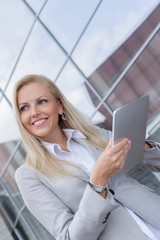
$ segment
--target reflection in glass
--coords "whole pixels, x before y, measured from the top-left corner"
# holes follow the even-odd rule
[[[38,222],[28,210],[26,207],[22,213],[23,218],[25,219],[29,228],[26,227],[26,225],[23,220],[22,217],[20,217],[17,225],[16,228],[19,229],[20,233],[24,240],[25,239],[29,239],[27,240],[33,239],[33,234],[36,238],[37,239],[42,239],[53,240],[53,236]],[[27,238],[24,238],[25,237]]]
[[[109,58],[90,76],[89,80],[93,85],[105,99],[107,104],[111,107],[112,111],[118,107],[129,102],[130,101],[141,95],[148,94],[150,98],[149,114],[148,116],[149,120],[154,118],[158,118],[159,114],[160,94],[160,83],[159,79],[160,73],[160,68],[158,67],[160,64],[160,52],[156,50],[159,42],[160,42],[160,36],[158,30],[156,33],[155,28],[159,22],[159,8],[156,8],[150,16],[146,20]],[[109,112],[102,106],[99,111],[106,116],[111,126],[111,120]],[[126,67],[131,60],[133,64],[129,66],[131,67],[126,71]],[[147,43],[145,49],[141,48],[145,42],[147,38]],[[94,96],[91,95],[92,100],[94,103]],[[135,59],[137,60],[132,61],[133,54]],[[100,84],[98,84],[97,78],[100,80]],[[147,28],[147,33],[146,30],[146,26],[150,26],[150,28]],[[120,56],[124,56],[121,61]],[[154,31],[153,37],[152,35]]]
[[[41,25],[41,24],[37,22],[25,48],[18,65],[14,74],[12,78],[12,80],[6,92],[6,94],[11,100],[13,86],[14,82],[26,74],[42,74],[54,79],[65,60],[65,56],[61,50],[53,40],[49,34],[47,32]],[[43,41],[40,40],[43,39]]]
[[[95,109],[95,108],[91,100],[90,96],[86,87],[86,82],[84,78],[73,66],[69,61],[66,66],[62,72],[57,82],[56,83],[61,90],[70,102],[81,112],[89,117],[91,116]]]
[[[18,167],[24,163],[25,158],[26,154],[22,146],[20,144],[20,146],[17,150],[17,142],[12,142],[11,142],[7,144],[3,144],[5,148],[5,152],[3,148],[1,151],[3,150],[3,153],[7,155],[9,152],[10,154],[10,158],[6,159],[6,163],[7,165],[9,159],[10,161],[10,163],[5,171],[1,177],[2,177],[2,180],[9,192],[13,195],[16,195],[18,191],[19,192],[16,184],[14,180],[14,177],[15,171]],[[4,159],[1,159],[1,163],[2,161]],[[11,149],[11,145],[12,143],[12,147]],[[14,151],[15,149],[16,147],[16,151]],[[1,173],[3,170],[2,168],[2,170]],[[16,143],[16,145],[14,144]],[[12,155],[12,159],[11,157]]]
[[[0,103],[0,117],[0,143],[18,139],[19,137],[19,132],[13,111],[5,99],[3,98],[1,102]]]
[[[39,1],[35,0],[26,0],[26,3],[28,3],[28,6],[32,8],[33,10],[34,11],[36,12],[34,13],[38,13],[42,6],[46,0],[37,0]],[[27,6],[27,4],[25,5]]]
[[[137,4],[135,2],[121,1],[103,1],[95,15],[92,21],[80,42],[73,55],[74,60],[87,76],[91,75],[95,69],[119,47],[137,27],[144,20],[146,15],[148,15],[151,10],[155,5],[157,1],[153,2],[149,4],[148,1],[142,1]],[[118,10],[121,9],[121,11]]]
[[[3,89],[4,88],[7,81],[14,65],[16,60],[19,53],[30,28],[34,19],[32,15],[31,15],[29,11],[23,3],[23,1],[15,0],[11,0],[13,1],[0,1],[0,23],[1,21],[0,28],[1,35],[0,42],[0,67],[1,65],[0,74],[0,85]],[[16,5],[16,10],[15,8]]]
[[[42,20],[47,26],[51,31],[53,34],[66,50],[68,52],[70,52],[81,33],[91,15],[99,1],[97,0],[90,0],[84,1],[86,0],[77,1],[71,0],[67,1],[63,0],[57,1],[49,1],[48,2],[45,8],[40,17]]]

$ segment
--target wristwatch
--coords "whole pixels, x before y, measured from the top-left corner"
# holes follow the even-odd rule
[[[90,187],[95,191],[99,193],[106,192],[106,194],[108,190],[108,186],[103,186],[94,184],[90,181],[88,182]]]

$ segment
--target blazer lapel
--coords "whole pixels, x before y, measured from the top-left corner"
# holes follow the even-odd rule
[[[74,140],[84,146],[88,151],[91,155],[94,160],[96,161],[102,151],[88,143],[85,139],[82,139],[78,138],[80,139],[74,139]]]

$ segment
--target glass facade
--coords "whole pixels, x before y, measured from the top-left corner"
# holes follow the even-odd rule
[[[159,116],[160,98],[159,100],[160,92],[159,88],[160,84],[160,67],[159,69],[160,61],[160,52],[159,48],[160,42],[160,6],[157,7],[147,18],[119,48],[104,62],[101,65],[89,78],[91,83],[98,91],[107,105],[111,108],[110,112],[103,106],[102,102],[99,103],[98,108],[105,116],[108,120],[108,127],[111,127],[112,119],[112,113],[116,108],[141,95],[148,94],[150,98],[150,104],[148,116],[149,125],[148,128],[148,134],[151,135],[149,129],[154,120],[157,126],[157,121],[155,121],[156,117],[158,120],[160,115]],[[91,92],[91,97],[93,98],[93,102],[95,102],[95,106],[97,106],[98,98],[97,101]]]
[[[129,2],[124,0],[119,2],[115,1],[90,0],[86,1],[42,0],[1,0],[0,5],[0,30],[1,34],[0,45],[0,114],[0,207],[0,213],[12,234],[14,239],[47,240],[53,238],[33,216],[27,210],[21,197],[14,179],[15,170],[23,163],[26,154],[22,144],[12,109],[12,88],[16,80],[29,73],[45,74],[54,81],[64,93],[70,102],[83,113],[87,115],[95,124],[108,128],[112,128],[112,113],[114,109],[144,94],[150,95],[150,105],[148,119],[147,136],[160,142],[160,67],[160,5],[158,0],[148,0]],[[160,175],[149,172],[140,167],[130,172],[131,176],[148,185],[160,193]]]

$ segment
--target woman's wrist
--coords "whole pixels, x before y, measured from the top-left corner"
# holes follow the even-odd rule
[[[97,184],[96,184],[92,182],[91,181],[90,179],[88,183],[91,188],[101,196],[104,198],[108,197],[107,196],[108,190],[108,184],[105,183],[105,185]]]
[[[109,178],[108,180],[106,177],[96,176],[91,176],[89,181],[94,184],[97,185],[105,186],[108,185]]]

